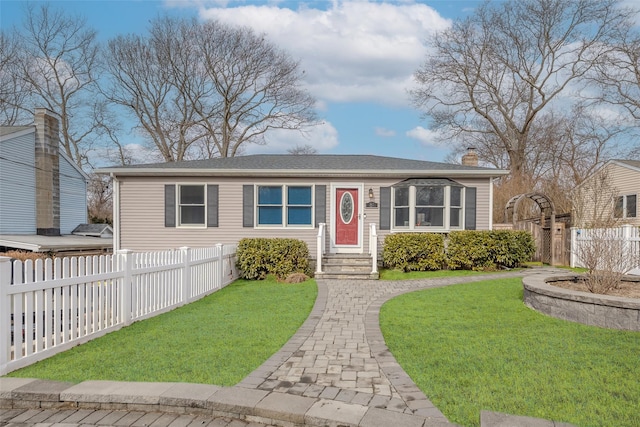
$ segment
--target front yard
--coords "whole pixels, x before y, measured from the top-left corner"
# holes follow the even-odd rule
[[[388,346],[400,364],[420,388],[451,421],[468,427],[479,425],[480,410],[489,410],[566,422],[581,426],[639,426],[640,379],[640,333],[610,330],[581,325],[548,317],[527,308],[522,301],[522,283],[520,278],[504,279],[425,290],[403,295],[386,303],[381,310],[381,327]]]
[[[522,303],[522,283],[520,278],[506,278],[418,291],[394,298],[382,307],[380,321],[385,340],[399,363],[436,406],[453,422],[465,426],[477,426],[482,409],[567,422],[581,426],[639,426],[640,422],[638,379],[640,375],[640,333],[595,328],[547,317],[528,308]],[[317,296],[317,287],[313,280],[300,284],[280,284],[273,280],[257,281],[238,280],[222,290],[196,302],[151,319],[140,322],[8,375],[74,382],[96,379],[123,381],[188,382],[230,386],[236,384],[281,348],[307,318]],[[460,272],[411,273],[412,278],[450,276]],[[396,279],[408,278],[400,273]],[[475,275],[479,272],[462,272]]]
[[[225,288],[198,301],[153,318],[139,322],[25,368],[12,372],[7,376],[45,379],[78,383],[87,380],[142,381],[149,382],[189,382],[230,386],[239,382],[280,349],[305,321],[313,306],[317,292],[317,286],[313,280],[298,284],[283,284],[270,280],[258,281],[238,280]]]

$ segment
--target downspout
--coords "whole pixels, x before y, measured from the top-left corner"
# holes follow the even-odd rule
[[[112,214],[113,236],[113,253],[115,253],[121,249],[120,234],[120,195],[119,182],[113,172],[110,175],[113,184],[112,199]]]
[[[493,184],[495,177],[490,177],[489,180],[489,230],[493,230],[493,203],[494,197]]]

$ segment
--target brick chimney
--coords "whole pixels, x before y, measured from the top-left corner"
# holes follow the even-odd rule
[[[36,133],[35,140],[36,188],[36,231],[38,235],[55,236],[60,236],[60,198],[59,165],[59,121],[57,115],[45,108],[35,108],[35,121]]]
[[[470,147],[466,150],[468,150],[466,154],[462,156],[462,165],[467,166],[478,166],[478,156],[475,151],[475,147]]]

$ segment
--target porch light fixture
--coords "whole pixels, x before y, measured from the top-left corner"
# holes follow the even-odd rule
[[[372,188],[370,188],[368,194],[370,200],[373,200],[374,196],[374,194]]]

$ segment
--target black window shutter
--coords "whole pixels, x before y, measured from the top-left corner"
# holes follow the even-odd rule
[[[165,185],[165,227],[176,227],[176,194],[175,185]]]
[[[465,187],[465,230],[476,230],[476,197],[477,189],[474,187]]]
[[[254,227],[254,185],[243,185],[243,227]]]
[[[326,223],[326,185],[315,185],[315,227],[319,227],[319,223]]]
[[[380,218],[380,224],[379,226],[380,230],[390,230],[391,214],[391,187],[380,187],[380,210],[379,214]]]
[[[218,227],[218,193],[219,189],[218,185],[207,185],[207,227]]]

